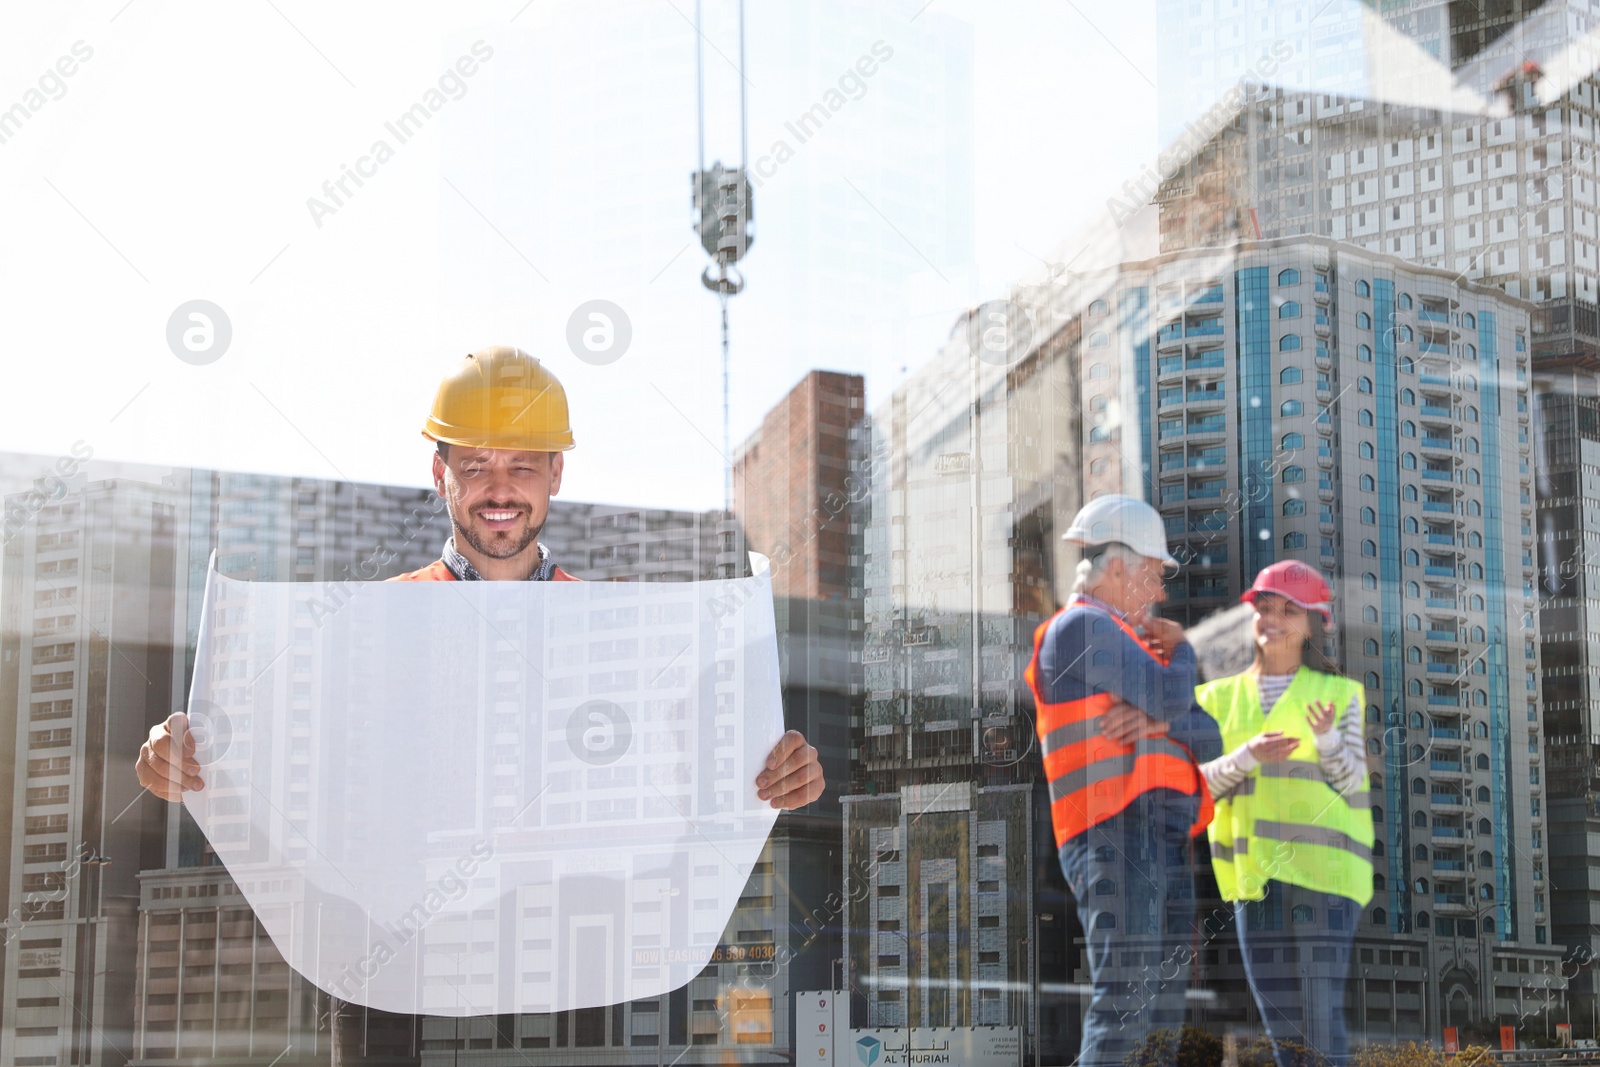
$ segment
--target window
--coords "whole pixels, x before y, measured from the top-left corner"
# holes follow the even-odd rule
[[[1090,334],[1089,343],[1089,348],[1097,348],[1106,347],[1109,343],[1108,335],[1102,331],[1097,331]]]
[[[1093,364],[1090,368],[1088,376],[1091,380],[1105,379],[1110,376],[1110,370],[1109,365],[1103,362]]]
[[[1299,466],[1292,465],[1285,468],[1282,475],[1282,481],[1285,483],[1302,482],[1305,480],[1305,469]]]
[[[1363,622],[1374,623],[1379,622],[1379,616],[1377,608],[1371,605],[1366,605],[1363,609]]]
[[[1296,924],[1303,923],[1308,923],[1313,921],[1314,915],[1313,907],[1303,904],[1293,906],[1291,913],[1291,922]]]
[[[1096,299],[1089,304],[1089,313],[1090,317],[1104,317],[1108,312],[1108,306],[1106,301],[1102,299]]]
[[[1379,689],[1381,685],[1379,678],[1376,672],[1367,672],[1364,679],[1366,687],[1370,689]],[[1371,751],[1378,752],[1377,748]]]
[[[1387,923],[1387,915],[1385,909],[1381,908],[1374,908],[1371,913],[1371,923],[1375,926],[1385,926]]]
[[[1108,471],[1110,463],[1108,459],[1102,457],[1091,461],[1090,468],[1092,474],[1103,474]]]
[[[1286,301],[1280,306],[1278,317],[1281,319],[1291,319],[1301,317],[1301,307],[1299,303],[1295,301]]]
[[[1297,433],[1288,433],[1281,438],[1280,445],[1281,449],[1285,451],[1295,451],[1303,448],[1303,438],[1301,434]]]
[[[1283,369],[1280,373],[1280,384],[1294,384],[1302,381],[1302,373],[1300,368],[1292,366]]]
[[[1364,643],[1364,654],[1370,656],[1377,656],[1380,652],[1378,643],[1375,638],[1367,638]]]
[[[1299,351],[1302,347],[1302,340],[1298,335],[1288,334],[1279,339],[1279,351]]]
[[[1372,328],[1372,319],[1369,313],[1363,312],[1357,312],[1356,319],[1356,325],[1358,329],[1369,330]]]
[[[1398,295],[1397,302],[1397,306],[1402,310],[1411,310],[1413,304],[1412,297],[1408,294],[1403,292]]]
[[[1363,574],[1362,583],[1364,589],[1375,590],[1377,587],[1377,578],[1375,574],[1371,572],[1367,572]]]
[[[1300,280],[1300,276],[1298,270],[1290,268],[1280,271],[1277,281],[1279,286],[1289,286],[1298,284]]]
[[[1285,501],[1282,507],[1282,514],[1285,516],[1296,516],[1305,514],[1305,500],[1297,498],[1292,498]]]
[[[1367,362],[1369,363],[1373,361],[1373,355],[1371,347],[1365,344],[1359,344],[1357,347],[1357,359],[1362,362]]]
[[[1413,454],[1408,452],[1401,455],[1401,464],[1404,469],[1412,470],[1417,469],[1417,457]]]
[[[1371,394],[1373,391],[1373,384],[1371,378],[1364,376],[1357,378],[1357,390],[1361,393]]]
[[[1363,557],[1374,558],[1377,556],[1377,547],[1374,541],[1367,539],[1361,542],[1361,554]]]
[[[1287,550],[1292,549],[1300,549],[1304,548],[1306,539],[1304,533],[1293,531],[1285,534],[1282,540],[1283,547]]]
[[[1284,417],[1300,416],[1303,412],[1303,403],[1297,400],[1286,400],[1280,407],[1280,415]]]
[[[1358,411],[1358,424],[1365,427],[1369,427],[1374,425],[1374,416],[1372,410],[1363,408]]]
[[[1376,514],[1374,509],[1370,507],[1363,507],[1361,510],[1361,523],[1364,525],[1376,525]]]
[[[1107,409],[1108,399],[1105,394],[1097,394],[1091,398],[1090,405],[1090,409],[1094,411],[1102,411]]]
[[[1371,442],[1362,441],[1358,447],[1358,453],[1361,459],[1371,459],[1375,457],[1375,449]]]

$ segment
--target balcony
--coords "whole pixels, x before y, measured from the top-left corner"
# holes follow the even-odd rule
[[[1447,375],[1443,375],[1424,373],[1420,373],[1418,377],[1420,384],[1426,386],[1431,385],[1447,387],[1451,386],[1451,378]],[[1432,346],[1436,348],[1442,346]]]
[[[1422,404],[1419,409],[1422,416],[1429,417],[1443,418],[1447,419],[1452,417],[1452,412],[1449,407],[1427,404]]]
[[[1220,370],[1224,368],[1225,360],[1221,352],[1208,352],[1203,354],[1190,357],[1185,365],[1188,370]]]
[[[1184,367],[1182,359],[1177,357],[1158,359],[1157,376],[1158,380],[1168,380],[1172,378],[1181,376],[1184,372]]]
[[[1449,577],[1454,578],[1457,574],[1457,569],[1453,566],[1429,564],[1424,566],[1423,570],[1426,575],[1432,577]]]
[[[1463,764],[1459,761],[1454,761],[1438,759],[1430,759],[1430,769],[1434,771],[1450,773],[1461,773],[1463,769]]]
[[[1461,739],[1462,734],[1458,728],[1444,727],[1431,727],[1428,732],[1431,738],[1435,738],[1455,740]]]
[[[1196,295],[1191,298],[1191,302],[1196,304],[1207,303],[1222,303],[1224,299],[1223,287],[1219,285],[1214,285],[1202,290]]]
[[[1452,629],[1447,630],[1443,629],[1430,629],[1426,630],[1426,636],[1427,640],[1432,641],[1453,643],[1457,642],[1459,631]]]
[[[1427,597],[1424,602],[1426,607],[1430,609],[1456,610],[1458,607],[1457,601],[1452,598]]]
[[[1444,502],[1425,501],[1422,505],[1422,510],[1426,512],[1450,514],[1454,512],[1454,507],[1451,503]]]
[[[1160,328],[1157,335],[1157,346],[1164,346],[1179,343],[1183,340],[1183,326],[1179,323],[1171,323]]]
[[[1432,864],[1433,870],[1463,871],[1466,869],[1464,860],[1441,860],[1435,859]]]
[[[1420,321],[1433,322],[1448,324],[1450,320],[1448,311],[1431,309],[1424,306],[1418,308],[1417,314]]]
[[[1227,399],[1225,393],[1219,389],[1215,391],[1204,391],[1188,393],[1185,398],[1187,403],[1193,407],[1207,406],[1212,407],[1220,407],[1224,405]]]
[[[1459,828],[1435,825],[1431,828],[1431,832],[1434,837],[1439,837],[1460,839],[1464,837],[1463,830]]]
[[[1449,451],[1453,451],[1453,440],[1449,437],[1423,436],[1420,440],[1421,448]]]
[[[1454,675],[1458,674],[1460,670],[1459,666],[1455,664],[1437,663],[1428,663],[1426,669],[1428,673]]]
[[[1421,476],[1424,480],[1437,481],[1453,481],[1453,472],[1449,470],[1425,469],[1421,472]]]
[[[1434,792],[1430,794],[1429,799],[1431,804],[1451,806],[1463,806],[1463,799],[1460,795]]]
[[[1190,337],[1221,336],[1225,331],[1220,318],[1206,318],[1192,321],[1186,327],[1185,336]]]
[[[1450,534],[1442,534],[1430,533],[1425,536],[1425,541],[1430,544],[1437,544],[1451,546],[1456,545],[1456,538]]]
[[[1428,695],[1427,700],[1429,706],[1447,706],[1460,707],[1460,700],[1459,696]]]

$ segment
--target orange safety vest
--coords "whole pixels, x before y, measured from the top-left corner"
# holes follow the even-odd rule
[[[386,581],[453,581],[458,580],[441,559],[421,569],[391,577]],[[552,581],[582,581],[562,570],[558,565],[555,569]]]
[[[1213,817],[1213,801],[1197,764],[1187,746],[1164,736],[1139,738],[1131,745],[1118,743],[1102,735],[1093,721],[1117,699],[1109,692],[1056,704],[1046,703],[1038,678],[1039,651],[1048,628],[1066,607],[1035,630],[1033,656],[1024,676],[1037,706],[1036,730],[1041,743],[1044,767],[1050,790],[1052,818],[1058,850],[1065,842],[1124,810],[1137,796],[1155,789],[1170,789],[1183,794],[1200,796],[1199,816],[1189,832],[1193,837],[1203,833]],[[1166,664],[1167,656],[1158,656],[1123,620],[1111,614],[1111,619],[1157,661]]]

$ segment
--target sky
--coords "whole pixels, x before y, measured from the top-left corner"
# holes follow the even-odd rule
[[[0,449],[56,456],[85,441],[98,458],[424,486],[428,445],[418,433],[438,380],[469,350],[509,342],[539,356],[567,385],[577,439],[562,494],[573,499],[692,509],[721,504],[724,459],[717,299],[699,282],[707,259],[690,227],[689,174],[698,165],[693,0],[210,4],[112,0],[7,8],[0,19],[0,112],[26,116],[0,126],[0,338],[7,398]],[[748,5],[744,77],[751,156],[772,170],[755,192],[756,240],[741,267],[747,287],[730,302],[732,446],[812,367],[865,374],[871,408],[939,350],[958,314],[1033,272],[1156,152],[1154,0],[1115,5],[820,0]],[[703,0],[707,160],[738,158],[738,38],[733,0]],[[626,314],[632,339],[617,358],[602,362],[568,340],[595,300]],[[803,144],[788,124],[828,100],[842,103]],[[403,130],[393,124],[419,103],[428,117]],[[771,159],[778,141],[789,141],[793,158]]]

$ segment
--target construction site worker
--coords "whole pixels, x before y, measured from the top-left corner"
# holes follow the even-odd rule
[[[1085,547],[1067,606],[1036,630],[1033,657],[1025,676],[1037,704],[1037,722],[1060,862],[1076,901],[1092,983],[1078,1061],[1081,1067],[1116,1066],[1156,1028],[1178,1030],[1183,1024],[1195,908],[1191,843],[1211,819],[1211,801],[1196,760],[1220,751],[1215,724],[1194,702],[1197,661],[1180,625],[1152,614],[1165,595],[1164,578],[1178,566],[1168,551],[1160,513],[1138,498],[1111,494],[1091,501],[1076,516],[1063,538]],[[1129,966],[1124,956],[1131,952],[1144,964],[1157,952],[1157,966]]]
[[[1349,1053],[1344,1018],[1344,993],[1356,923],[1373,895],[1373,827],[1362,721],[1362,684],[1343,676],[1324,649],[1324,629],[1331,621],[1331,589],[1316,569],[1289,559],[1263,569],[1241,599],[1253,606],[1254,665],[1247,671],[1201,685],[1196,697],[1219,724],[1226,755],[1201,766],[1216,802],[1209,833],[1212,861],[1221,896],[1234,904],[1237,931],[1251,994],[1273,1044],[1278,1067],[1292,1067],[1298,1060],[1290,1043],[1317,1051],[1332,1064],[1342,1064]]]
[[[566,393],[554,375],[531,356],[515,348],[498,345],[469,355],[440,385],[422,434],[436,444],[431,468],[435,490],[446,501],[452,529],[438,561],[390,581],[509,580],[578,581],[555,564],[547,547],[538,540],[562,480],[565,453],[574,447]],[[204,788],[185,714],[179,712],[151,729],[137,762],[138,781],[145,789],[169,801],[180,801],[184,790]],[[789,730],[781,737],[756,780],[758,798],[779,809],[796,809],[817,800],[825,789],[818,754],[799,731]],[[333,1002],[335,1063],[381,1062],[373,1057],[353,1055],[352,1029],[365,1029],[384,1012],[370,1011],[356,1022],[357,1008]],[[407,1063],[406,1057],[385,1057],[381,1063]]]

